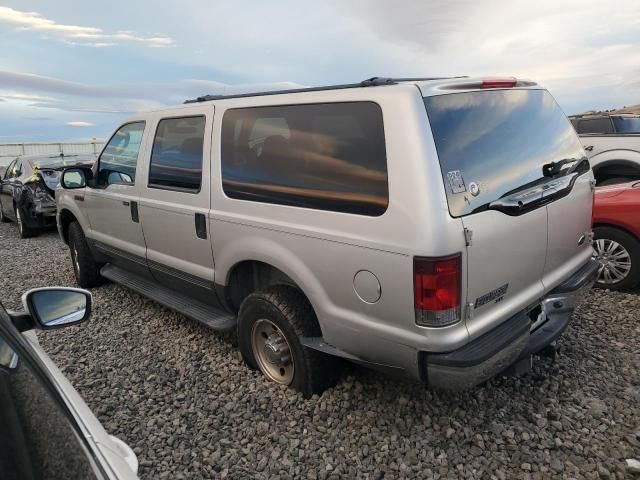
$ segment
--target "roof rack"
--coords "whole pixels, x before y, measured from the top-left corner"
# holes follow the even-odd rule
[[[362,81],[358,83],[333,85],[325,86],[300,88],[296,89],[278,90],[250,93],[246,93],[227,95],[206,95],[198,97],[194,99],[189,99],[184,102],[186,104],[203,102],[215,100],[237,98],[297,93],[333,90],[355,88],[391,85],[401,82],[412,81],[422,81],[437,80],[449,78],[467,78],[463,76],[458,77],[436,77],[414,78],[399,78],[373,77]]]

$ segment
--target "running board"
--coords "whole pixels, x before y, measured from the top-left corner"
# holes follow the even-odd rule
[[[99,271],[102,276],[114,282],[124,286],[166,307],[176,311],[217,331],[227,331],[236,327],[236,317],[229,313],[176,292],[153,281],[122,269],[111,264],[107,264]]]

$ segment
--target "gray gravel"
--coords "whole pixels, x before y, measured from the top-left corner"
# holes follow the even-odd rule
[[[399,382],[359,367],[349,367],[337,387],[309,400],[267,381],[244,366],[235,347],[204,327],[114,284],[109,284],[94,290],[95,308],[91,321],[81,326],[39,334],[40,341],[101,420],[107,430],[125,440],[139,454],[141,478],[441,478],[624,478],[634,476],[626,460],[640,458],[640,294],[593,291],[561,341],[561,353],[555,362],[543,357],[537,361],[533,372],[521,378],[498,378],[472,391],[455,395],[430,391],[422,386]],[[52,231],[30,240],[19,240],[14,224],[0,225],[0,289],[5,306],[17,308],[21,294],[28,288],[57,285],[75,286],[67,249]]]

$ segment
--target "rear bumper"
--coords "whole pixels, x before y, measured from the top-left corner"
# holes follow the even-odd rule
[[[592,260],[577,271],[568,279],[545,296],[534,307],[541,306],[538,320],[534,324],[530,315],[531,308],[521,311],[484,335],[461,348],[451,352],[434,354],[422,352],[419,359],[423,378],[430,386],[452,390],[459,390],[472,387],[500,373],[515,362],[538,352],[556,340],[565,330],[575,309],[595,282],[598,270],[598,263]]]

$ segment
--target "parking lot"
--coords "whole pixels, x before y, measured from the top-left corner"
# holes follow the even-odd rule
[[[39,334],[40,342],[87,402],[109,432],[125,440],[139,456],[141,478],[407,478],[420,475],[425,478],[626,478],[625,459],[640,458],[640,294],[593,291],[560,341],[561,351],[555,362],[548,358],[537,358],[533,372],[521,378],[499,378],[464,394],[443,394],[357,367],[349,367],[336,387],[310,400],[268,381],[261,374],[248,370],[231,342],[188,319],[119,286],[108,284],[93,291],[95,306],[92,319],[82,326]],[[53,230],[30,240],[19,240],[15,224],[0,224],[1,301],[9,308],[19,308],[20,295],[29,288],[57,285],[76,286],[67,249]]]

